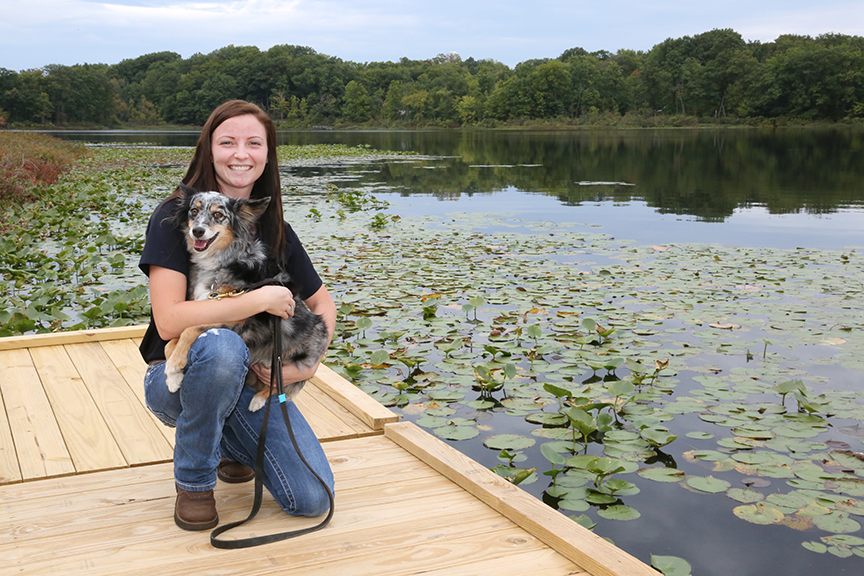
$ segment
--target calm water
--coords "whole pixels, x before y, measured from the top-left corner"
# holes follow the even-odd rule
[[[862,132],[842,129],[764,131],[748,130],[707,131],[699,130],[606,132],[280,132],[281,144],[339,143],[415,152],[434,158],[417,161],[387,161],[368,166],[325,166],[287,169],[292,177],[332,176],[339,186],[375,191],[401,214],[443,214],[456,211],[504,212],[528,219],[599,224],[602,232],[644,244],[699,242],[784,248],[803,247],[833,249],[864,244],[864,172]],[[644,516],[639,522],[608,522],[603,532],[646,561],[651,553],[686,556],[696,575],[780,574],[809,575],[861,574],[860,558],[840,559],[803,550],[799,542],[808,538],[784,526],[758,526],[737,520],[731,513],[709,513],[731,507],[725,494],[709,495],[677,490],[670,506],[666,484],[641,482],[641,493],[628,499]],[[145,142],[161,145],[194,145],[197,132],[62,132],[60,137],[93,142]],[[489,452],[478,443],[455,443],[461,451],[491,467]],[[657,549],[665,540],[683,542],[686,551]],[[528,434],[532,427],[515,418],[512,432]],[[686,415],[680,421],[695,430],[705,425]],[[524,487],[541,498],[545,481]],[[677,465],[690,473],[685,461]]]
[[[445,213],[451,211],[501,211],[525,215],[526,219],[600,224],[605,232],[642,243],[703,242],[752,246],[834,248],[864,245],[864,133],[858,129],[827,129],[532,132],[280,132],[280,144],[340,143],[415,152],[440,158],[420,163],[387,162],[372,171],[349,168],[342,185],[382,186],[399,193],[385,196],[401,213]],[[147,142],[159,145],[194,145],[198,132],[65,131],[53,133],[63,138],[96,142]],[[325,167],[298,173],[346,172],[345,168]]]

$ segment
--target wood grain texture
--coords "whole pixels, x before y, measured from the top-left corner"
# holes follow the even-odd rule
[[[318,387],[354,414],[374,430],[382,430],[386,424],[398,421],[398,416],[330,369],[322,364],[312,380]]]
[[[387,425],[385,435],[476,497],[524,528],[530,533],[595,576],[659,576],[655,570],[606,541],[535,498],[424,431],[412,423],[405,422]]]
[[[100,345],[111,360],[129,387],[132,392],[146,408],[146,403],[143,382],[147,367],[140,354],[137,344],[131,339],[124,339],[100,341]],[[163,424],[148,410],[149,415],[159,430],[173,448],[175,444],[175,429]]]
[[[54,347],[38,347],[30,350],[34,365],[39,375],[72,459],[76,472],[87,472],[128,466],[128,464],[84,383],[62,346]]]
[[[25,484],[0,488],[0,506],[8,511],[7,530],[0,534],[0,575],[61,573],[71,575],[158,574],[163,575],[236,574],[239,566],[244,576],[271,574],[382,576],[413,574],[492,574],[503,576],[588,576],[577,566],[386,438],[380,436],[327,443],[325,448],[337,481],[337,508],[333,521],[326,529],[297,539],[246,550],[226,551],[211,548],[206,533],[183,532],[173,525],[173,480],[169,463],[45,481],[41,497]],[[249,526],[238,529],[237,537],[280,531],[315,523],[316,519],[288,518],[266,494],[260,514]],[[217,505],[223,522],[245,517],[252,500],[250,485],[217,485]]]
[[[22,477],[15,448],[12,434],[6,413],[5,402],[2,392],[2,386],[0,386],[0,484],[3,484],[22,481]]]
[[[65,345],[65,348],[105,420],[124,456],[130,465],[167,461],[173,459],[173,449],[160,430],[161,425],[154,422],[150,412],[132,391],[97,341],[85,343]]]
[[[0,351],[25,348],[31,348],[39,346],[54,346],[73,343],[92,342],[122,338],[134,338],[143,336],[147,329],[147,325],[137,325],[124,327],[98,329],[30,335],[4,337],[0,339]]]
[[[49,402],[27,350],[0,351],[0,382],[6,413],[18,460],[22,479],[27,480],[74,473],[75,469]]]

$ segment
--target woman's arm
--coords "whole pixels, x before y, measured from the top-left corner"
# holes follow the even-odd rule
[[[279,286],[265,286],[242,295],[218,300],[186,301],[187,279],[185,275],[174,270],[158,266],[151,266],[149,272],[149,281],[151,305],[154,320],[160,337],[165,340],[176,338],[188,327],[209,324],[241,321],[260,312],[267,312],[286,318],[293,315],[294,299],[289,289]],[[335,306],[333,316],[335,323]]]
[[[321,316],[328,330],[328,344],[333,337],[337,313],[334,301],[325,286],[323,285],[313,295],[304,301],[310,311]],[[320,358],[310,369],[302,369],[294,363],[284,363],[282,372],[284,385],[307,380],[313,376],[317,370],[321,360]],[[260,365],[254,365],[249,368],[255,371],[261,381],[269,385],[271,376],[270,370]]]

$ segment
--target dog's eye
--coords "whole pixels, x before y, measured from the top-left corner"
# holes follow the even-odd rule
[[[190,215],[193,216],[197,216],[197,215],[199,211],[197,208],[192,208],[190,211]]]
[[[217,211],[213,215],[214,219],[219,220],[220,220],[223,218],[223,214],[222,213]]]

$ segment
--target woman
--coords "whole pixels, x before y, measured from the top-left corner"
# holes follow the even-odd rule
[[[248,406],[254,391],[243,385],[247,369],[252,369],[263,382],[270,384],[270,371],[259,365],[248,366],[249,352],[240,337],[228,330],[211,331],[192,346],[181,389],[170,394],[165,383],[165,344],[190,326],[242,320],[263,311],[286,318],[293,316],[294,298],[289,289],[279,286],[266,286],[236,297],[204,301],[186,301],[188,258],[182,231],[172,226],[169,218],[180,192],[176,191],[156,208],[149,222],[139,267],[148,276],[152,310],[151,321],[140,348],[148,367],[144,382],[147,407],[165,424],[176,427],[174,470],[176,488],[175,523],[185,530],[202,530],[216,527],[218,519],[213,492],[217,477],[228,482],[242,482],[254,478],[252,469],[264,410],[249,413]],[[283,262],[309,309],[323,317],[332,339],[336,316],[335,306],[295,233],[283,219],[274,123],[258,106],[237,99],[218,106],[205,124],[183,183],[202,191],[216,190],[235,198],[271,198],[268,209],[258,222],[258,235]],[[281,418],[269,419],[263,482],[283,510],[292,515],[318,516],[328,509],[329,501],[326,491],[298,458]],[[320,444],[293,402],[287,403],[295,436],[303,456],[333,490],[333,476]],[[284,385],[312,378],[318,366],[306,371],[288,362],[282,370]]]

